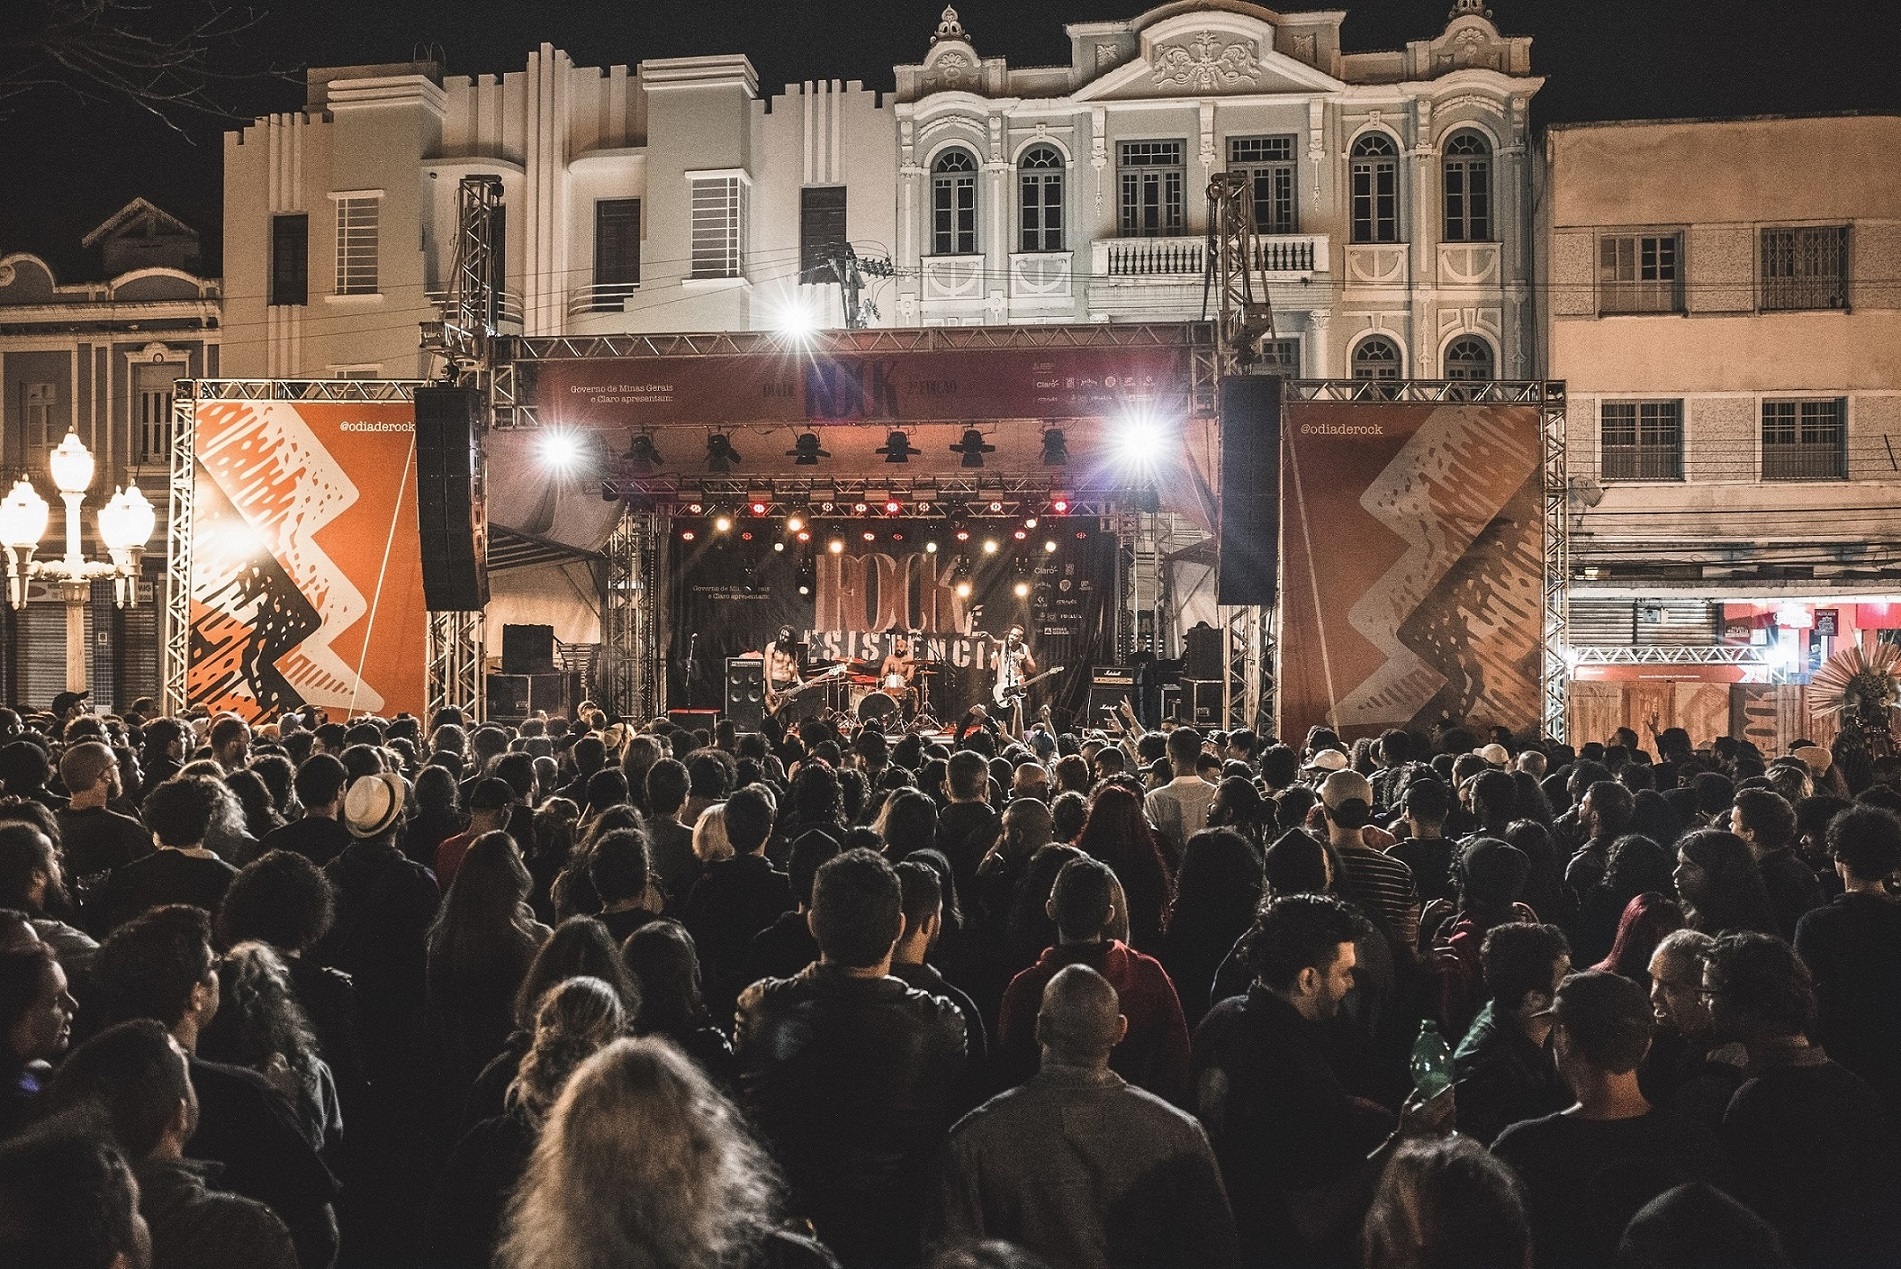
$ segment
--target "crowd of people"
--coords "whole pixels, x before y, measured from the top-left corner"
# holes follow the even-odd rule
[[[1008,735],[977,709],[951,734],[893,736],[817,720],[745,734],[612,719],[593,707],[508,728],[465,718],[162,717],[144,701],[120,715],[0,715],[0,1264],[67,1269],[329,1269],[334,1265],[503,1269],[1289,1266],[1497,1269],[1894,1266],[1901,1258],[1901,761],[1847,762],[1807,743],[1773,759],[1728,738],[1700,750],[1678,729],[1573,746],[1452,726],[1348,741],[1322,728],[1283,743],[1247,730]]]

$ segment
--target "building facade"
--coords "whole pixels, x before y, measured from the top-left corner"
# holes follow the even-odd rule
[[[1579,677],[1643,681],[1794,681],[1865,631],[1901,628],[1901,301],[1901,186],[1893,179],[1901,116],[1621,122],[1549,128],[1541,156],[1539,285],[1546,328],[1544,374],[1567,381],[1573,573],[1571,642],[1580,649]]]
[[[174,381],[221,373],[221,298],[219,281],[201,276],[197,232],[143,199],[135,199],[83,239],[100,281],[61,282],[43,259],[23,252],[0,256],[0,486],[26,476],[55,510],[38,557],[64,555],[63,514],[48,469],[48,455],[72,431],[95,456],[95,476],[82,511],[83,545],[88,558],[103,558],[94,515],[120,485],[137,484],[158,513],[158,527],[141,565],[137,607],[115,608],[111,582],[95,583],[85,618],[90,688],[100,708],[119,707],[158,692],[159,623],[162,616]],[[24,609],[0,608],[0,700],[44,708],[66,685],[66,609],[59,585],[35,583]]]

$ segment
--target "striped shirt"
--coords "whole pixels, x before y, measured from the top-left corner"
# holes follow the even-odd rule
[[[1401,861],[1365,845],[1345,845],[1337,848],[1351,893],[1365,910],[1383,924],[1394,942],[1396,954],[1402,949],[1409,955],[1416,951],[1421,905],[1410,869]]]

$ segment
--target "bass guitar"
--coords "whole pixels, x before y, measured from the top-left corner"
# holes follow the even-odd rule
[[[768,714],[776,716],[785,706],[806,692],[842,677],[847,673],[849,667],[843,662],[782,692],[777,692],[767,689],[764,698]]]

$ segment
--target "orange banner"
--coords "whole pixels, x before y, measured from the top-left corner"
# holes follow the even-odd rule
[[[188,702],[262,721],[307,706],[321,706],[334,718],[371,713],[422,712],[425,700],[426,621],[417,526],[413,407],[409,402],[337,403],[223,401],[200,404],[195,425],[196,480],[192,533],[191,637],[187,673]]]

